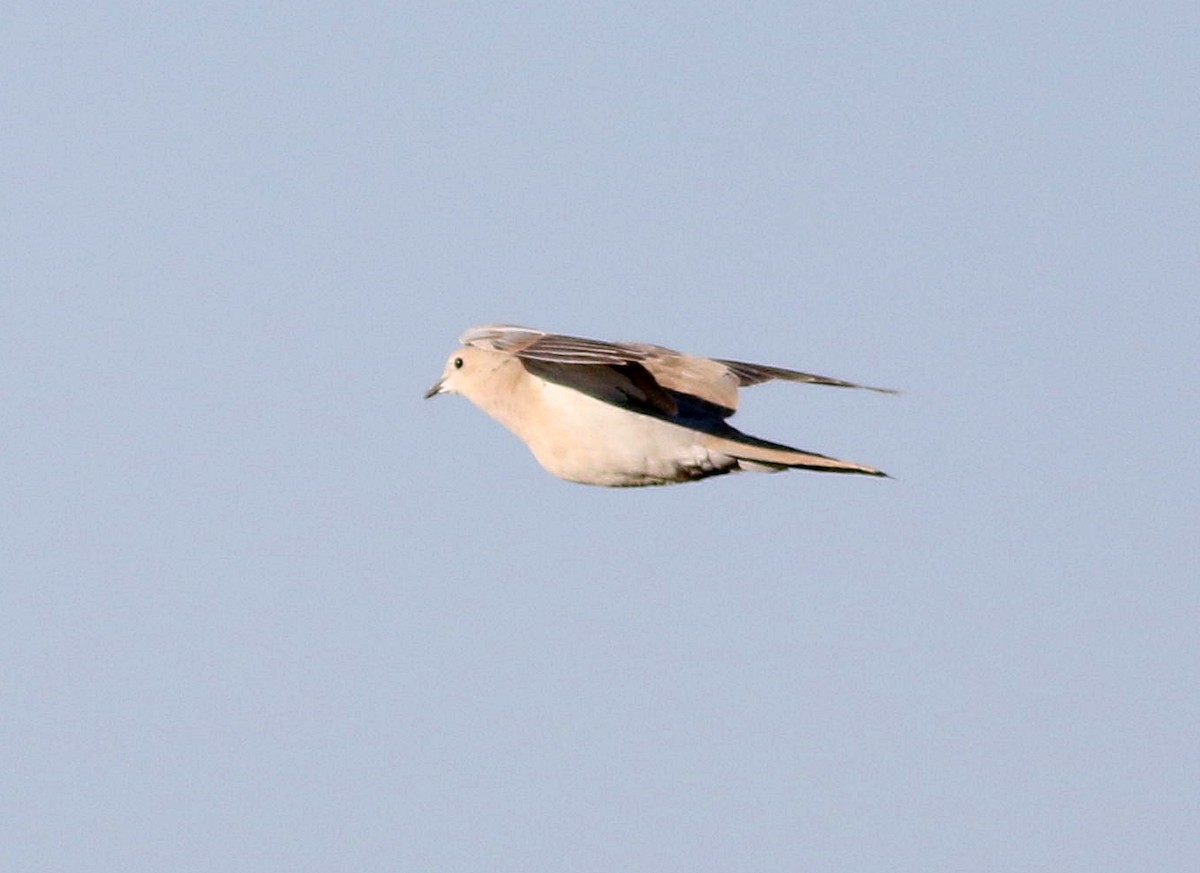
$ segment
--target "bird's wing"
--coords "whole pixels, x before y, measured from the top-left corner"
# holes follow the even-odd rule
[[[543,332],[533,329],[509,325],[489,325],[468,330],[460,339],[463,344],[512,354],[524,360],[532,371],[566,384],[579,383],[580,389],[598,396],[599,382],[609,382],[623,394],[633,385],[638,391],[635,399],[646,403],[659,413],[672,416],[678,411],[672,393],[692,396],[718,409],[712,411],[720,419],[729,416],[737,407],[738,377],[723,363],[701,357],[686,355],[664,347],[639,343],[617,343]]]
[[[671,417],[677,412],[670,393],[692,396],[707,404],[707,413],[725,419],[737,410],[739,388],[780,380],[895,393],[884,389],[777,367],[688,355],[661,346],[638,343],[618,343],[550,333],[512,325],[496,324],[473,328],[460,337],[463,344],[515,355],[527,362],[542,362],[543,375],[561,382],[586,384],[597,397],[602,383],[619,394],[628,396],[633,385],[633,399]]]

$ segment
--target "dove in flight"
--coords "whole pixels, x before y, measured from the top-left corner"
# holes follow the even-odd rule
[[[680,483],[743,470],[774,472],[791,469],[887,476],[879,469],[763,440],[740,432],[725,421],[736,412],[739,388],[777,380],[862,389],[886,393],[894,391],[777,367],[687,355],[657,345],[607,342],[557,334],[511,325],[497,324],[471,328],[460,339],[461,347],[450,355],[442,376],[424,397],[458,392],[520,437],[547,472],[574,483],[619,487]]]

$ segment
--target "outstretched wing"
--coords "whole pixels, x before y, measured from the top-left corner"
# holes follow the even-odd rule
[[[688,355],[661,346],[637,343],[619,343],[555,334],[513,325],[495,324],[469,329],[460,339],[461,344],[512,354],[528,362],[540,362],[542,374],[570,384],[589,385],[595,394],[598,379],[625,394],[631,383],[636,389],[637,399],[661,414],[674,415],[676,410],[670,394],[688,395],[714,407],[711,412],[720,418],[728,418],[738,407],[738,388],[776,380],[865,389],[887,393],[895,393],[889,390],[777,367]],[[612,368],[611,378],[594,370],[572,371],[573,367]]]
[[[737,407],[738,379],[725,364],[707,358],[685,355],[667,348],[651,344],[610,342],[550,333],[512,325],[488,325],[469,330],[459,339],[463,344],[516,355],[539,374],[582,387],[586,384],[595,390],[597,378],[606,378],[590,368],[608,368],[626,389],[631,381],[639,390],[639,398],[659,413],[674,416],[678,410],[673,394],[689,395],[713,407],[710,413],[720,418],[729,417]],[[571,379],[571,368],[581,368]]]

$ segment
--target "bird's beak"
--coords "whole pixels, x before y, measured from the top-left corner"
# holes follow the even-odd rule
[[[444,379],[440,379],[423,395],[425,399],[429,399],[442,392],[443,383]]]

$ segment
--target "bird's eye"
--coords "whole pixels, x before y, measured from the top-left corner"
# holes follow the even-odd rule
[[[462,357],[456,357],[453,362],[454,369],[461,369],[464,363]]]

